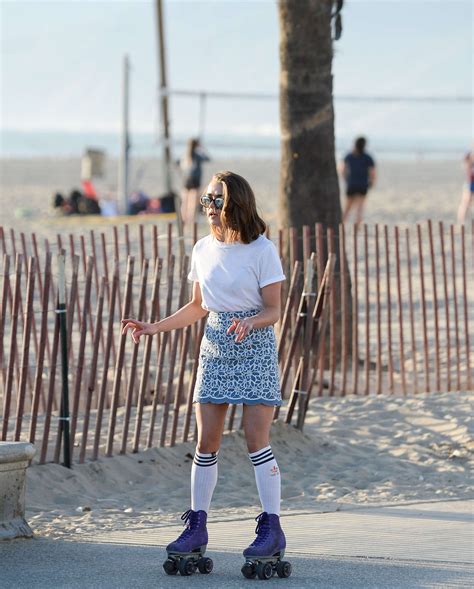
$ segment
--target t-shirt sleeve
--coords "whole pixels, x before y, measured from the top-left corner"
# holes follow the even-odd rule
[[[285,274],[284,276],[282,265],[276,249],[273,243],[269,242],[260,257],[259,264],[259,286],[262,288],[273,283],[285,280]]]
[[[368,160],[367,158],[368,167],[375,167],[375,162],[373,158],[371,156],[367,155]]]
[[[196,244],[193,248],[191,258],[191,265],[190,270],[188,274],[188,280],[194,282],[198,282],[199,280],[198,274],[197,271],[197,259]]]

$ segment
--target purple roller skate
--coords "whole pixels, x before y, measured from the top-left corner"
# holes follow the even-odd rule
[[[207,574],[211,572],[213,568],[213,560],[204,556],[208,541],[207,525],[207,516],[206,512],[202,510],[198,511],[188,510],[181,517],[187,527],[178,538],[166,547],[168,557],[163,566],[167,575],[175,575],[178,571],[181,575],[186,576],[193,575],[198,569],[202,574]]]
[[[280,519],[278,515],[265,512],[256,517],[257,524],[256,531],[257,536],[252,544],[244,550],[243,555],[247,559],[241,570],[245,578],[253,579],[258,575],[259,579],[266,580],[272,577],[276,572],[280,578],[285,578],[291,575],[292,568],[290,563],[282,560],[286,546],[286,539],[280,524]]]

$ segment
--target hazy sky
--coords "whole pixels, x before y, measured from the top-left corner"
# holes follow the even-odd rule
[[[157,70],[154,2],[147,1],[1,0],[1,127],[5,129],[96,131],[117,131],[120,123],[120,88],[122,55],[128,52],[132,64],[131,83],[131,126],[134,131],[152,131],[157,125],[156,89]],[[346,0],[343,12],[343,37],[335,46],[334,75],[336,95],[473,95],[473,29],[474,5],[471,0]],[[172,88],[278,93],[279,47],[278,17],[275,0],[165,0],[169,81]],[[353,104],[338,102],[336,106],[336,121],[339,134],[348,135],[363,131],[381,136],[453,137],[469,140],[472,133],[472,105]],[[278,132],[278,102],[233,102],[210,100],[207,112],[207,131],[272,134]],[[197,99],[177,98],[172,101],[172,124],[175,131],[195,133],[197,129]]]

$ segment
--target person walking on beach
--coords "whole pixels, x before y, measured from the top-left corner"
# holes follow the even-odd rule
[[[184,172],[184,186],[182,195],[181,214],[184,226],[192,226],[195,220],[195,215],[199,197],[202,179],[202,163],[210,160],[209,156],[205,153],[200,144],[199,139],[193,138],[188,141],[186,154],[181,166]]]
[[[474,199],[474,150],[467,153],[464,158],[464,164],[466,176],[466,182],[463,189],[461,200],[459,205],[457,217],[460,224],[464,223],[469,209]]]
[[[187,526],[183,533],[167,547],[168,554],[181,556],[202,550],[208,543],[207,520],[211,499],[217,480],[218,456],[227,410],[230,404],[243,404],[243,427],[250,459],[254,467],[257,486],[263,511],[257,518],[256,538],[243,553],[247,560],[284,555],[286,541],[279,520],[281,492],[280,472],[270,444],[270,430],[275,406],[281,405],[281,398],[275,337],[273,326],[280,318],[281,286],[285,278],[276,248],[264,234],[266,225],[257,212],[254,193],[247,181],[237,174],[226,171],[215,174],[200,201],[207,214],[211,234],[196,242],[192,254],[191,267],[188,277],[193,283],[192,300],[172,315],[152,324],[130,319],[122,319],[123,332],[130,330],[135,344],[144,335],[152,336],[158,333],[185,327],[207,316],[206,328],[201,344],[196,386],[194,392],[198,440],[191,472],[191,507],[181,516]],[[242,569],[244,576],[256,576],[255,565],[247,562]],[[276,569],[280,576],[289,576],[290,564],[281,561],[279,565],[288,565],[289,569]]]
[[[368,191],[374,186],[376,177],[375,164],[374,160],[369,154],[365,152],[366,140],[364,137],[358,137],[355,141],[354,146],[352,151],[346,155],[342,163],[342,167],[341,171],[346,183],[346,203],[343,214],[343,222],[347,222],[352,209],[355,209],[355,223],[358,224],[362,223],[363,211]]]

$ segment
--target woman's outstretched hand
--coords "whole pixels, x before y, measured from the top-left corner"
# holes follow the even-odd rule
[[[237,343],[242,341],[253,329],[253,324],[250,318],[246,318],[242,319],[233,317],[231,326],[227,329],[227,334],[232,334],[230,333],[235,332],[235,340]]]
[[[133,319],[122,319],[122,334],[126,334],[129,329],[131,329],[131,335],[133,340],[135,344],[139,344],[139,340],[142,335],[147,335],[152,336],[159,332],[158,331],[155,324],[148,323]]]

